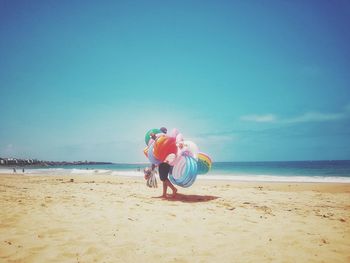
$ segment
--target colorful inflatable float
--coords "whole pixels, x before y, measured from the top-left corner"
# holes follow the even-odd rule
[[[147,157],[151,164],[157,165],[163,162],[169,163],[172,167],[169,179],[172,183],[182,187],[190,187],[195,181],[198,174],[205,174],[210,171],[212,164],[212,160],[207,154],[200,152],[198,146],[193,141],[185,140],[182,134],[177,129],[173,129],[169,134],[166,128],[163,127],[159,129],[151,129],[146,133],[145,138],[146,146],[143,151],[146,157]]]

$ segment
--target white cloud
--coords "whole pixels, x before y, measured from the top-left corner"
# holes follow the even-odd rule
[[[318,122],[333,121],[337,120],[342,119],[346,116],[345,115],[344,113],[326,113],[312,112],[308,112],[299,116],[292,118],[281,120],[281,122],[286,123],[293,123],[312,122]]]
[[[240,119],[244,121],[257,122],[273,122],[277,121],[277,117],[273,114],[266,114],[264,115],[249,115],[241,116],[241,118]]]
[[[228,134],[222,135],[219,134],[215,135],[210,135],[200,136],[193,138],[187,138],[190,140],[194,142],[200,146],[203,144],[213,145],[222,144],[223,144],[235,141],[238,138],[234,135],[232,134]]]
[[[259,115],[248,115],[242,116],[241,115],[240,120],[245,121],[255,122],[274,123],[284,123],[291,124],[296,123],[319,122],[335,121],[343,119],[349,116],[350,114],[350,107],[348,104],[345,108],[345,111],[336,113],[331,113],[311,112],[307,112],[298,116],[293,117],[289,118],[278,118],[277,115],[273,114]]]

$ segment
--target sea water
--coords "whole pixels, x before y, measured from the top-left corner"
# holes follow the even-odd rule
[[[234,180],[245,181],[266,181],[289,182],[343,182],[350,183],[350,160],[337,160],[333,161],[300,161],[256,162],[230,162],[214,163],[212,172],[207,175],[209,178],[216,177],[223,179],[229,177]]]
[[[286,182],[329,182],[350,183],[350,160],[336,160],[334,161],[302,161],[270,162],[215,162],[208,174],[198,176],[198,179],[215,179],[224,180],[247,181],[263,181]],[[96,174],[122,176],[143,176],[143,168],[150,165],[146,163],[141,163],[137,164],[115,164],[93,165],[81,165],[61,166],[46,168],[25,168],[25,174],[51,174],[55,175],[72,174]],[[0,173],[8,172],[12,173],[12,169],[1,169]],[[22,169],[18,169],[16,173],[22,173]]]

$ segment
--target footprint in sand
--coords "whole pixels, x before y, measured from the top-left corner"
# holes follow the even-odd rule
[[[272,209],[266,206],[254,206],[255,209],[258,210],[262,211],[266,214],[270,215],[275,216],[272,212]]]
[[[321,244],[318,245],[322,246],[324,244],[329,244],[329,241],[323,238],[321,240]]]

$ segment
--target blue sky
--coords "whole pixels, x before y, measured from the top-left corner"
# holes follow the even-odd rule
[[[148,129],[164,126],[179,129],[186,138],[195,141],[201,150],[209,154],[216,161],[321,160],[322,159],[350,159],[350,17],[350,3],[344,0],[324,1],[82,1],[16,1],[0,0],[0,156],[57,160],[88,160],[122,162],[136,162],[147,161],[143,155],[144,135]]]

